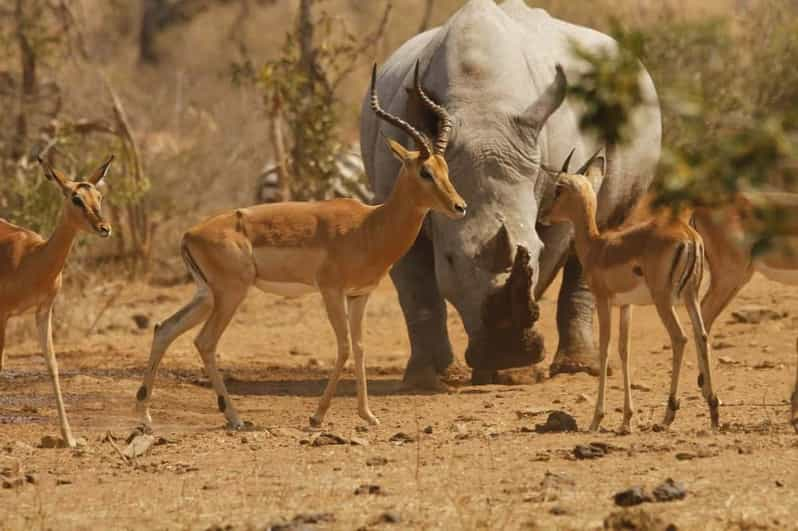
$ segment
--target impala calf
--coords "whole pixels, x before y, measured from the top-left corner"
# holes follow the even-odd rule
[[[787,285],[798,285],[798,194],[782,192],[746,192],[739,194],[731,206],[721,209],[696,209],[694,216],[695,224],[705,243],[705,251],[710,271],[710,286],[702,301],[702,314],[707,330],[711,331],[713,323],[734,297],[749,281],[756,270],[769,279]],[[761,233],[765,227],[758,215],[759,209],[776,209],[780,223],[770,245],[754,256],[753,251],[753,236]],[[792,396],[792,425],[798,433],[798,364]],[[798,354],[798,341],[795,348]]]
[[[629,340],[632,306],[654,304],[670,336],[673,355],[672,381],[664,423],[670,425],[679,406],[677,396],[679,375],[686,339],[674,307],[680,299],[686,305],[692,325],[698,353],[698,363],[702,376],[702,391],[710,409],[712,428],[718,427],[718,399],[713,389],[706,330],[702,320],[698,299],[698,294],[703,272],[703,243],[697,232],[682,219],[655,219],[619,230],[600,232],[596,220],[596,196],[590,178],[599,182],[604,172],[604,159],[596,154],[575,174],[567,174],[567,159],[555,188],[555,198],[546,217],[548,222],[570,222],[574,227],[576,252],[596,301],[600,334],[600,383],[591,430],[598,430],[605,413],[605,399],[609,342],[611,333],[611,306],[620,306],[620,331],[619,348],[624,380],[624,414],[621,432],[631,432],[632,410]]]
[[[62,272],[76,235],[81,231],[96,233],[103,237],[111,236],[111,227],[104,219],[101,212],[102,195],[95,186],[106,176],[113,157],[109,157],[85,182],[70,181],[63,173],[50,167],[43,159],[39,159],[47,178],[55,183],[64,195],[64,203],[59,221],[48,241],[33,232],[0,219],[0,373],[4,367],[4,336],[7,320],[29,310],[35,310],[40,342],[52,380],[55,394],[62,436],[67,446],[74,447],[75,443],[67,418],[63,402],[52,338],[52,315],[53,305],[62,283]]]
[[[375,87],[376,65],[371,84],[371,108],[382,120],[406,132],[416,143],[418,151],[409,151],[395,141],[387,140],[388,146],[402,165],[392,193],[384,204],[371,207],[352,199],[300,203],[294,202],[260,205],[231,211],[214,217],[190,229],[182,239],[182,254],[198,288],[193,300],[156,328],[149,362],[143,384],[137,393],[137,408],[145,423],[150,424],[149,403],[156,371],[166,349],[180,335],[201,322],[205,323],[195,341],[218,399],[218,406],[232,428],[241,427],[242,423],[216,367],[216,350],[219,339],[251,286],[267,292],[289,296],[320,291],[337,340],[338,354],[336,363],[315,414],[309,419],[312,425],[320,425],[328,409],[350,349],[354,351],[358,415],[373,425],[379,423],[368,407],[364,354],[362,343],[362,324],[368,297],[391,267],[413,244],[429,211],[435,210],[455,219],[465,216],[466,205],[450,182],[444,154],[452,122],[447,112],[427,97],[420,85],[417,66],[414,88],[423,102],[439,118],[439,134],[434,143],[403,120],[386,112],[380,107]]]

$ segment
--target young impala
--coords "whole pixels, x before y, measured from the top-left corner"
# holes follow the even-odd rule
[[[376,65],[371,80],[371,107],[382,120],[402,130],[415,140],[418,151],[409,151],[393,140],[387,140],[388,146],[402,164],[392,192],[384,204],[371,207],[350,198],[316,202],[292,202],[262,205],[230,211],[214,217],[190,229],[183,237],[181,252],[198,288],[193,300],[156,328],[149,362],[143,384],[137,394],[137,409],[147,424],[151,423],[148,405],[157,368],[166,349],[180,334],[205,321],[195,342],[218,399],[218,407],[232,427],[241,427],[242,423],[216,366],[216,349],[220,337],[250,287],[291,297],[319,290],[337,339],[338,354],[336,363],[315,414],[310,419],[311,424],[320,426],[328,409],[350,349],[354,351],[358,414],[371,424],[379,423],[368,407],[362,332],[362,325],[367,299],[389,269],[413,244],[429,210],[436,210],[456,219],[465,216],[466,204],[451,184],[444,155],[452,121],[445,109],[433,102],[422,90],[416,65],[415,92],[439,119],[439,134],[434,143],[403,120],[380,108],[376,91]]]
[[[788,285],[798,285],[798,194],[779,192],[747,192],[739,194],[731,206],[721,209],[695,209],[694,222],[705,243],[705,250],[710,272],[710,286],[702,302],[702,314],[708,332],[719,315],[736,295],[748,282],[756,270],[768,279]],[[773,210],[779,220],[778,232],[769,246],[754,256],[752,236],[762,232],[764,225],[757,213],[768,209]],[[798,363],[792,397],[792,425],[798,433]]]
[[[598,430],[605,413],[605,397],[609,341],[611,333],[611,306],[620,306],[620,331],[619,348],[624,380],[624,414],[621,432],[631,432],[632,405],[629,342],[632,305],[647,305],[654,304],[670,336],[673,352],[672,380],[664,423],[670,425],[680,404],[677,397],[679,375],[686,338],[674,308],[680,299],[686,306],[692,323],[697,349],[703,396],[709,404],[712,428],[717,428],[719,401],[713,389],[706,330],[703,323],[698,300],[698,293],[702,278],[704,257],[701,237],[684,219],[658,218],[620,230],[600,232],[596,220],[596,195],[591,180],[600,182],[604,172],[604,159],[596,154],[575,174],[567,174],[568,159],[556,184],[554,201],[546,216],[548,222],[570,222],[574,227],[576,251],[596,301],[600,333],[600,378],[598,396],[591,430]]]
[[[4,339],[7,320],[29,310],[35,310],[40,342],[53,383],[63,440],[70,447],[74,447],[75,443],[68,422],[63,402],[52,338],[52,315],[53,305],[62,283],[62,272],[77,233],[81,231],[96,233],[103,237],[111,236],[111,227],[104,219],[101,212],[101,194],[95,186],[107,175],[112,156],[84,182],[70,181],[62,172],[52,168],[42,158],[38,159],[47,177],[59,187],[64,196],[64,201],[60,220],[48,241],[33,232],[0,219],[0,373],[4,367]]]

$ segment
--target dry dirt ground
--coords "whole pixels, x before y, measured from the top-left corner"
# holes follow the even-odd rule
[[[254,423],[254,432],[227,433],[188,333],[170,349],[161,367],[153,398],[154,435],[160,438],[149,454],[127,462],[117,452],[138,422],[131,412],[148,353],[151,330],[138,330],[132,318],[137,313],[161,320],[185,302],[193,289],[134,286],[125,290],[98,322],[95,334],[56,338],[68,413],[75,433],[88,443],[79,450],[37,448],[44,435],[59,435],[49,379],[35,342],[14,340],[8,346],[8,371],[0,377],[0,469],[9,476],[29,474],[33,482],[0,490],[0,529],[264,529],[294,520],[293,529],[393,528],[398,529],[597,529],[618,509],[611,500],[615,492],[634,486],[653,487],[670,477],[685,484],[688,496],[682,501],[647,503],[623,514],[644,529],[664,529],[671,523],[679,529],[798,529],[798,437],[787,424],[798,328],[798,292],[757,277],[731,306],[763,305],[787,315],[756,324],[732,324],[728,310],[716,325],[714,363],[721,400],[721,432],[710,433],[707,410],[696,386],[695,350],[689,345],[682,377],[682,407],[670,432],[651,429],[663,414],[671,362],[665,333],[651,308],[637,308],[632,332],[637,432],[623,437],[612,432],[621,422],[622,393],[619,370],[610,379],[606,432],[586,433],[598,381],[586,375],[561,376],[528,386],[464,387],[450,394],[401,393],[400,380],[408,349],[405,328],[391,283],[382,284],[369,305],[365,339],[372,408],[383,424],[366,430],[356,415],[352,372],[348,372],[323,429],[362,444],[316,445],[307,424],[334,358],[334,341],[318,296],[292,301],[252,292],[223,339],[221,364],[242,417]],[[577,418],[580,432],[541,435],[533,431],[550,410],[564,410]],[[542,302],[542,326],[550,353],[555,346],[553,293]],[[603,442],[609,453],[592,461],[574,459],[575,445]],[[463,353],[466,337],[456,317],[450,316],[455,351]],[[399,431],[407,435],[404,441],[390,441]]]

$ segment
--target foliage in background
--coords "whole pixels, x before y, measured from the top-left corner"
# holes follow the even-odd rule
[[[262,91],[265,104],[276,123],[274,136],[282,136],[280,123],[284,121],[290,133],[291,147],[286,149],[290,154],[290,160],[281,161],[289,171],[283,176],[289,197],[296,199],[329,199],[343,183],[352,195],[358,195],[358,182],[347,183],[339,171],[338,158],[342,152],[340,124],[341,102],[338,92],[340,85],[351,75],[355,68],[372,50],[384,31],[388,21],[391,5],[387,4],[382,20],[374,33],[361,37],[348,29],[341,19],[323,10],[317,19],[312,16],[310,0],[302,0],[296,28],[287,33],[278,57],[266,63],[256,75],[256,81]],[[253,68],[244,66],[234,71],[234,76],[239,77]],[[288,153],[278,153],[283,150],[279,146],[275,149],[277,158],[289,158]],[[275,144],[283,142],[276,139]]]
[[[640,91],[636,81],[640,67],[630,58],[638,54],[654,79],[660,97],[663,114],[663,155],[653,187],[654,205],[673,208],[724,205],[730,202],[738,191],[776,187],[782,189],[793,187],[798,177],[798,113],[798,68],[798,7],[790,7],[785,3],[759,3],[734,17],[704,21],[680,20],[677,15],[668,24],[656,23],[626,31],[616,24],[612,33],[621,46],[620,53],[588,53],[576,47],[574,53],[589,65],[588,73],[577,80],[570,92],[586,104],[588,111],[580,126],[596,132],[607,141],[624,141],[624,124],[633,108],[640,103]]]

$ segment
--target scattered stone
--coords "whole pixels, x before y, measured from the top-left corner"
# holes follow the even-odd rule
[[[49,436],[51,435],[46,435],[41,438],[39,448],[46,449],[54,449],[67,448],[67,445],[65,441],[59,437]]]
[[[675,458],[680,461],[684,461],[696,459],[697,455],[689,452],[680,452],[676,454],[675,453]]]
[[[349,440],[350,444],[354,446],[367,446],[370,444],[369,443],[368,439],[360,437],[351,437]]]
[[[372,467],[379,466],[383,466],[388,463],[388,459],[384,457],[379,456],[375,456],[367,459],[366,461],[366,465]]]
[[[3,489],[14,489],[22,487],[26,482],[25,478],[21,477],[9,478],[2,477],[0,483]]]
[[[587,445],[576,445],[573,451],[574,456],[579,460],[591,459],[595,459],[603,457],[608,454],[608,448],[606,445],[595,443],[591,443]]]
[[[732,348],[736,345],[726,341],[717,341],[712,344],[712,348],[715,350],[722,350]]]
[[[644,487],[636,486],[629,489],[619,492],[614,495],[614,501],[616,505],[626,507],[638,505],[647,502],[651,502],[652,500],[651,496],[647,493]]]
[[[719,356],[717,359],[720,364],[729,365],[737,365],[740,363],[739,362],[729,357],[723,356]]]
[[[147,434],[141,434],[130,440],[128,446],[122,450],[122,454],[129,459],[134,459],[148,453],[155,444],[155,437]]]
[[[297,515],[290,521],[286,523],[281,523],[271,524],[265,528],[269,531],[308,531],[314,529],[311,526],[334,522],[335,520],[333,513],[302,513]]]
[[[684,499],[687,494],[687,492],[684,486],[681,482],[677,482],[670,478],[669,477],[666,481],[656,487],[653,491],[654,499],[658,502],[665,502]]]
[[[575,487],[575,481],[563,475],[547,471],[546,472],[541,482],[541,488],[546,490],[553,489],[561,489],[567,487]]]
[[[552,506],[549,512],[553,515],[558,516],[562,516],[571,514],[571,511],[570,511],[566,508],[560,505],[555,505],[553,506]]]
[[[517,410],[516,413],[518,419],[534,418],[535,417],[547,413],[552,410],[536,407],[532,407],[521,410]]]
[[[779,312],[767,307],[755,305],[750,305],[748,306],[741,307],[731,313],[732,317],[736,323],[754,324],[758,324],[764,321],[777,320],[787,317],[788,313],[786,312]]]
[[[386,511],[376,518],[372,523],[372,525],[387,524],[396,524],[401,522],[401,518],[398,512],[388,510],[390,511]]]
[[[384,495],[385,493],[379,485],[373,484],[363,484],[355,489],[354,494],[357,495]]]
[[[631,389],[634,390],[645,392],[651,392],[652,388],[644,384],[637,383],[633,383],[632,385],[631,383]]]
[[[390,442],[396,445],[400,445],[408,443],[412,443],[415,442],[415,438],[410,435],[403,432],[398,432],[389,438],[389,442]]]
[[[642,509],[634,510],[622,510],[611,513],[604,521],[604,529],[612,531],[676,531],[676,527],[672,524],[665,524],[663,520],[657,516],[651,514]]]
[[[310,445],[316,447],[332,445],[341,445],[350,444],[349,440],[337,434],[329,432],[321,432],[314,436],[310,440]]]
[[[774,369],[778,368],[778,365],[769,360],[765,360],[753,366],[754,369],[761,370]]]
[[[538,433],[548,433],[571,432],[579,431],[574,417],[567,413],[562,411],[554,411],[548,415],[546,423],[536,425],[534,430]]]
[[[304,437],[304,433],[300,430],[292,428],[274,427],[276,428],[269,428],[268,431],[273,437],[279,437],[300,438]]]
[[[427,434],[432,434],[433,432],[433,427],[431,426],[426,426],[423,430],[424,433]]]
[[[367,433],[370,431],[369,430],[368,426],[359,424],[355,427],[355,431],[356,431],[359,433]]]
[[[64,478],[57,478],[56,481],[56,486],[70,485],[74,482],[71,480]]]
[[[150,324],[150,317],[146,315],[142,314],[133,314],[132,318],[136,325],[138,329],[143,330],[148,329]]]

